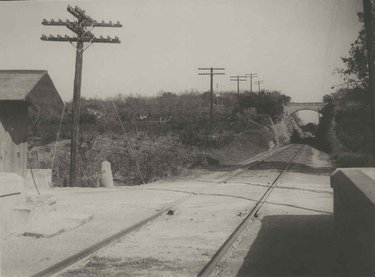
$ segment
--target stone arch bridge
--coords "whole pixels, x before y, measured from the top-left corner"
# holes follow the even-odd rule
[[[300,103],[292,102],[285,106],[288,113],[291,115],[299,111],[304,110],[311,110],[320,113],[320,112],[326,104],[327,103],[319,102],[302,102]]]

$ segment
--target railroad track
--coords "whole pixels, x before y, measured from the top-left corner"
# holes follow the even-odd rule
[[[301,146],[296,152],[288,163],[286,167],[282,170],[272,182],[260,198],[249,210],[246,216],[231,234],[227,239],[220,247],[210,260],[202,269],[197,276],[200,277],[206,277],[211,275],[217,267],[222,258],[231,247],[250,221],[255,217],[256,217],[259,211],[273,190],[277,185],[278,180],[285,174],[293,163],[293,162],[302,151],[305,146]]]
[[[203,191],[199,192],[192,192],[160,210],[156,213],[148,217],[129,227],[118,232],[95,244],[78,252],[47,268],[30,276],[33,277],[39,277],[54,276],[76,263],[91,255],[109,245],[117,241],[133,232],[138,230],[142,227],[161,216],[168,211],[174,208],[178,205],[196,195],[201,195],[205,193]],[[238,176],[250,169],[255,168],[266,161],[270,158],[280,154],[290,148],[292,146],[288,145],[273,151],[268,152],[255,157],[238,164],[239,165],[244,165],[245,167],[234,171],[225,176],[218,181],[217,184],[227,183],[229,180]],[[199,274],[198,276],[209,276],[207,274],[211,272],[211,267],[215,267],[215,263],[217,259],[221,258],[222,254],[219,253],[230,246],[228,241],[232,241],[231,237],[236,237],[239,235],[233,234],[230,237],[214,256],[212,260]],[[271,192],[276,182],[287,169],[280,173],[273,183],[267,188],[267,192]],[[245,221],[252,217],[253,211],[250,212],[242,223],[236,229],[234,233],[238,232],[237,229],[243,229],[240,226],[245,225]],[[267,197],[262,197],[256,204],[256,211],[260,209],[261,205],[259,205],[260,201],[263,204]],[[299,152],[299,151],[293,156],[295,157]]]

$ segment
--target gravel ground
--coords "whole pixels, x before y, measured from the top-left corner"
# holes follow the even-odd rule
[[[173,215],[165,215],[160,219],[148,225],[111,246],[97,252],[94,256],[82,261],[60,275],[65,277],[78,276],[196,276],[201,269],[241,221],[246,211],[254,205],[256,200],[265,192],[267,186],[280,172],[276,169],[269,169],[268,167],[264,170],[246,170],[226,183],[218,183],[218,181],[226,179],[232,173],[231,171],[217,172],[199,176],[196,181],[208,183],[208,187],[202,188],[196,188],[197,183],[191,181],[187,182],[155,183],[148,186],[149,190],[188,191],[194,191],[196,195],[179,206],[173,211]],[[270,164],[284,163],[293,156],[294,151],[269,159]]]
[[[266,276],[270,277],[277,276],[293,277],[308,276],[314,277],[327,276],[342,276],[341,266],[338,260],[333,235],[333,195],[330,187],[329,176],[333,169],[326,154],[307,146],[303,155],[299,156],[291,168],[289,173],[283,177],[264,205],[258,218],[247,227],[232,249],[221,262],[220,269],[216,272],[215,276]]]
[[[53,189],[57,199],[57,210],[67,212],[73,214],[78,213],[93,214],[93,219],[89,222],[75,229],[71,230],[50,238],[40,238],[28,237],[20,235],[12,235],[7,237],[2,243],[2,276],[28,276],[41,270],[121,230],[153,214],[159,209],[167,205],[184,196],[183,194],[169,191],[157,191],[139,190],[135,186],[123,189],[101,190],[91,189]],[[44,223],[48,226],[48,221]]]
[[[250,170],[221,168],[208,170],[197,170],[194,175],[178,178],[168,181],[161,181],[141,186],[110,189],[54,189],[57,199],[57,208],[65,211],[94,214],[93,220],[79,227],[49,239],[38,239],[13,235],[6,238],[3,244],[2,276],[28,276],[139,221],[165,206],[189,194],[193,195],[174,209],[136,231],[80,262],[58,275],[66,277],[81,276],[195,276],[244,217],[245,213],[265,191],[267,186],[277,175],[279,171],[293,155],[293,151],[286,151],[285,154],[272,158],[256,170]],[[268,200],[261,212],[261,220],[256,220],[233,250],[223,261],[222,270],[218,272],[223,276],[247,276],[254,273],[254,276],[281,276],[272,274],[271,267],[285,269],[277,265],[277,254],[283,257],[282,264],[286,264],[285,276],[303,276],[303,270],[313,272],[313,265],[306,266],[303,262],[325,250],[326,265],[330,263],[327,249],[330,238],[332,203],[332,192],[329,187],[329,164],[325,155],[307,146],[306,151],[291,169],[292,173],[283,178],[278,187]],[[294,249],[305,249],[305,255],[299,254],[300,260],[293,261]],[[234,172],[241,173],[226,183],[220,183]],[[247,257],[258,257],[257,263],[248,262]],[[282,236],[284,245],[277,241],[279,231]],[[285,250],[288,240],[293,247]],[[306,250],[310,246],[314,246],[310,252]],[[295,271],[294,263],[300,270]],[[322,262],[320,258],[313,262]]]

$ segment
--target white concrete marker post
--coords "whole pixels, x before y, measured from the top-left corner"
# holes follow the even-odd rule
[[[113,178],[111,169],[111,165],[110,162],[106,161],[103,161],[101,165],[100,180],[100,182],[101,186],[106,187],[112,187],[114,186],[113,182]]]

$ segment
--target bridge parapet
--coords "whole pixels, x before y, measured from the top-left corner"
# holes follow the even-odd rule
[[[301,103],[291,102],[286,107],[287,110],[290,115],[302,110],[310,110],[318,112],[320,112],[326,104],[327,103],[319,102],[305,102]]]
[[[334,190],[334,213],[335,235],[341,256],[346,266],[348,276],[375,276],[375,178],[375,168],[368,169],[342,169],[336,170],[331,177],[331,185]]]

